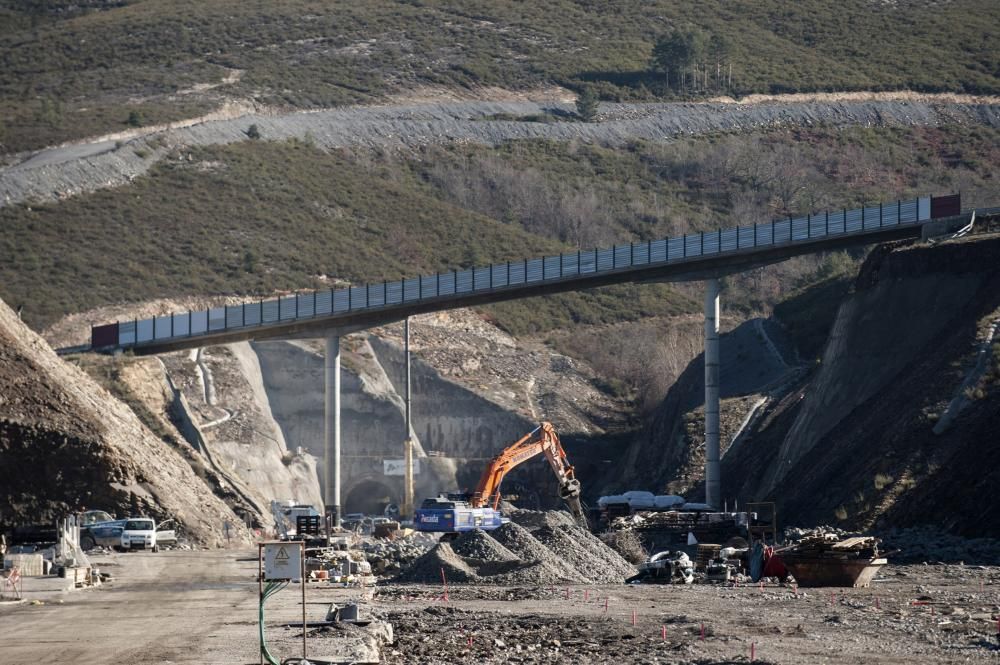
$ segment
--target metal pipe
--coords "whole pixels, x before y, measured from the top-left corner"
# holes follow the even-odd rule
[[[334,527],[339,527],[341,520],[340,509],[341,479],[340,474],[341,440],[340,434],[341,426],[340,410],[341,402],[340,352],[340,336],[331,336],[326,338],[325,373],[325,413],[324,446],[325,463],[324,496],[328,512],[332,518]]]
[[[706,288],[704,309],[705,323],[705,349],[704,353],[705,363],[705,471],[706,503],[714,508],[720,506],[721,492],[719,412],[720,408],[719,389],[719,315],[720,311],[719,282],[717,277],[706,281]]]

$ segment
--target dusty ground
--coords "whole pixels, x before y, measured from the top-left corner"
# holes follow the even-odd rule
[[[705,663],[746,662],[753,644],[758,663],[909,663],[996,662],[1000,657],[995,636],[1000,600],[1000,569],[952,565],[890,567],[871,589],[846,590],[741,587],[579,586],[557,588],[451,586],[446,604],[440,586],[377,587],[371,611],[393,623],[395,642],[382,650],[384,663],[606,662],[612,656],[622,663]],[[156,555],[140,553],[114,556],[115,581],[101,589],[50,598],[43,604],[0,607],[4,637],[2,662],[6,664],[49,663],[256,663],[256,570],[252,551],[177,552]],[[300,655],[300,632],[281,626],[301,616],[299,588],[295,585],[273,597],[268,607],[267,635],[273,651],[282,659]],[[356,599],[360,592],[309,584],[306,608],[309,620],[322,620],[330,603]],[[337,655],[337,638],[316,638],[309,641],[312,655]]]

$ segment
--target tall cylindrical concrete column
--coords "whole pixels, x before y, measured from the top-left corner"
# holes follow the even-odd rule
[[[404,397],[405,403],[405,421],[404,425],[405,431],[405,440],[410,439],[411,429],[411,375],[410,352],[410,333],[409,318],[404,319],[404,355],[405,377],[405,393]]]
[[[706,503],[714,508],[721,506],[720,450],[720,432],[719,415],[720,411],[719,380],[720,357],[719,352],[719,316],[720,312],[719,285],[718,279],[711,279],[706,282],[705,303],[704,307],[705,325],[704,341],[705,345],[704,357],[705,361],[705,471]]]
[[[404,493],[402,505],[402,516],[406,519],[412,519],[414,508],[414,489],[412,441],[411,406],[411,375],[410,352],[410,333],[409,318],[407,317],[404,322],[405,403],[404,466]]]
[[[340,417],[341,395],[340,364],[340,336],[331,336],[326,338],[325,371],[325,403],[324,452],[325,457],[324,498],[328,512],[332,518],[334,527],[339,527],[341,520],[341,487],[340,464],[341,456]]]

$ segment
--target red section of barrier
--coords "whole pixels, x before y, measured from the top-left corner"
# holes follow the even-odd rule
[[[947,196],[931,198],[931,218],[934,219],[959,215],[961,212],[961,194],[955,194]]]
[[[119,336],[118,323],[92,327],[91,347],[96,349],[111,346],[117,346]]]

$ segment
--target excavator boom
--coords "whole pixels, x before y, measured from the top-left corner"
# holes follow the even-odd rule
[[[584,518],[580,495],[581,491],[580,484],[552,425],[544,421],[538,427],[507,448],[493,459],[484,471],[470,502],[473,507],[491,507],[497,510],[500,500],[500,486],[504,477],[511,469],[543,453],[559,480],[560,495],[567,504],[571,512],[578,521]]]

